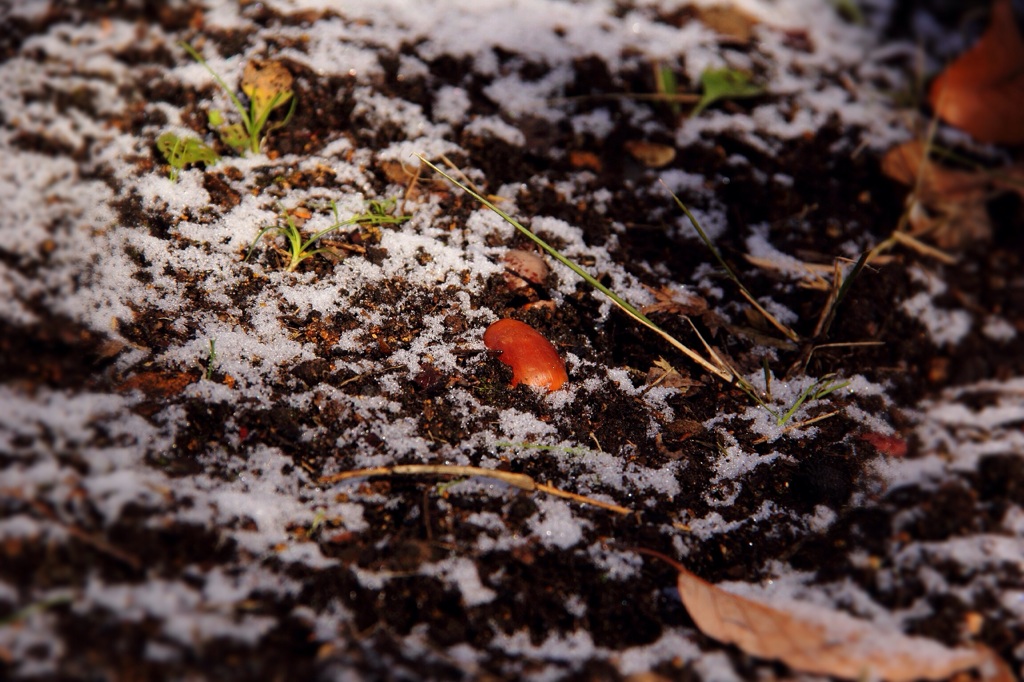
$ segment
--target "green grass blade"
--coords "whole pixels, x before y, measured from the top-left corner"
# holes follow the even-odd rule
[[[650,325],[654,324],[637,309],[620,297],[575,263],[566,257],[506,212],[484,197],[474,191],[420,155],[419,159],[454,184],[473,197],[482,204],[493,211],[538,245],[553,257],[571,269],[588,283],[606,296],[631,316],[638,320]]]
[[[244,261],[248,261],[261,238],[267,233],[275,230],[282,231],[285,229],[277,225],[271,225],[261,230],[251,244],[246,256],[245,255]]]
[[[211,75],[222,89],[229,97],[233,105],[243,120],[246,129],[251,133],[251,127],[252,121],[246,109],[230,87],[209,65],[199,52],[187,42],[180,42],[179,44],[195,61],[203,66]]]
[[[710,373],[729,383],[740,379],[739,375],[726,366],[716,365],[679,341],[658,326],[633,306],[605,286],[575,263],[563,255],[506,212],[429,161],[423,155],[417,155],[421,161],[482,204],[493,211],[543,249],[554,258],[568,267],[605,296],[632,318],[661,336],[674,347]]]
[[[800,338],[797,333],[782,323],[759,303],[750,291],[746,288],[718,250],[692,213],[676,194],[662,180],[662,185],[668,190],[673,199],[689,220],[704,243],[729,277],[736,285],[749,303],[792,342],[799,343]]]

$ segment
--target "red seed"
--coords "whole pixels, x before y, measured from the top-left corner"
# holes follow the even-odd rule
[[[531,326],[519,321],[506,318],[493,323],[484,333],[484,342],[487,348],[501,352],[499,359],[513,369],[512,388],[521,383],[531,386],[546,388],[550,391],[558,390],[568,379],[564,363],[551,343]]]

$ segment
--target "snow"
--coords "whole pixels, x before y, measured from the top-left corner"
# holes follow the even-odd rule
[[[279,446],[244,446],[242,412],[333,404],[349,422],[301,424],[301,445],[312,447],[324,434],[359,467],[442,461],[489,466],[552,463],[565,477],[556,485],[637,510],[693,493],[708,508],[671,541],[683,554],[699,543],[786,521],[822,534],[836,523],[838,513],[823,504],[799,518],[771,502],[738,520],[729,513],[753,473],[795,459],[797,444],[817,431],[800,423],[834,406],[871,433],[895,434],[886,388],[855,374],[840,392],[801,407],[784,423],[759,405],[707,418],[709,488],[695,493],[684,488],[687,459],[639,465],[632,443],[607,452],[558,414],[603,392],[643,406],[648,434],[674,419],[677,389],[635,387],[633,369],[597,363],[584,346],[565,350],[574,383],[530,406],[495,408],[485,403],[468,379],[431,399],[470,432],[464,443],[431,442],[405,413],[403,376],[418,374],[424,361],[453,376],[462,372],[472,351],[484,356],[479,330],[503,313],[477,304],[514,229],[483,208],[456,223],[449,198],[429,197],[411,207],[412,221],[381,231],[386,260],[346,259],[324,272],[283,273],[257,257],[243,266],[241,256],[262,228],[280,221],[280,206],[311,209],[308,231],[331,224],[325,201],[335,199],[343,218],[363,211],[374,195],[374,170],[385,160],[419,167],[415,154],[465,156],[467,139],[525,148],[529,119],[604,141],[616,134],[620,115],[638,127],[655,128],[649,109],[631,102],[578,114],[562,98],[575,79],[574,62],[595,56],[614,74],[656,61],[679,69],[694,84],[705,67],[725,65],[717,36],[698,22],[672,28],[656,14],[688,3],[643,1],[622,15],[614,2],[453,0],[410,6],[399,0],[353,0],[339,14],[307,26],[257,26],[237,4],[209,1],[203,18],[210,29],[243,27],[256,35],[243,54],[221,55],[213,39],[202,46],[212,68],[235,83],[247,57],[287,43],[278,54],[321,78],[353,79],[353,117],[394,132],[385,147],[372,151],[341,132],[316,155],[226,157],[211,169],[188,169],[172,184],[154,154],[152,140],[163,129],[186,133],[183,111],[164,102],[133,102],[132,68],[112,56],[130,47],[169,49],[178,61],[159,76],[189,91],[213,92],[210,74],[174,46],[184,35],[114,18],[101,29],[58,22],[19,50],[43,54],[42,61],[14,56],[0,64],[0,144],[6,159],[0,170],[0,317],[13,328],[34,324],[43,308],[131,348],[116,360],[119,372],[144,361],[161,370],[200,371],[215,340],[217,371],[232,376],[233,385],[198,379],[178,397],[237,406],[197,455],[180,451],[189,416],[181,404],[152,408],[144,390],[121,393],[0,384],[0,450],[4,451],[3,494],[62,510],[55,521],[16,514],[0,520],[0,538],[65,542],[77,508],[68,501],[85,494],[97,529],[114,528],[132,510],[155,524],[194,523],[255,559],[225,569],[194,567],[190,580],[153,576],[129,585],[92,573],[73,595],[73,610],[86,618],[103,609],[133,622],[154,619],[162,639],[146,644],[151,661],[178,660],[177,644],[201,646],[221,638],[256,646],[277,621],[235,608],[258,592],[296,595],[302,586],[267,566],[270,559],[311,571],[349,570],[366,589],[383,589],[394,576],[326,557],[319,544],[295,537],[323,515],[352,534],[372,532],[370,512],[395,501],[348,483],[323,488]],[[838,21],[828,3],[744,0],[735,4],[764,22],[750,55],[728,62],[762,71],[770,96],[743,115],[716,108],[673,131],[679,148],[712,145],[720,132],[770,154],[838,119],[857,131],[847,143],[881,150],[910,134],[890,107],[839,85],[839,76],[898,86],[884,62],[899,51],[873,52],[868,30]],[[912,418],[922,454],[914,460],[876,460],[874,470],[884,485],[936,484],[959,472],[973,472],[984,455],[1024,452],[1024,387],[1015,380],[959,389],[921,403]],[[501,595],[471,557],[536,545],[550,552],[579,553],[617,582],[635,579],[644,572],[637,553],[600,546],[590,508],[536,494],[536,510],[513,535],[503,514],[480,510],[452,522],[480,530],[465,554],[422,564],[416,574],[440,579],[468,608],[484,608]],[[491,646],[510,655],[577,664],[595,657],[613,661],[625,675],[669,661],[695,661],[693,670],[707,679],[737,679],[727,656],[698,650],[692,629],[668,626],[656,642],[615,652],[597,646],[587,630],[554,634],[535,644],[527,632],[495,633]],[[599,245],[565,217],[521,214],[538,180],[524,176],[519,184],[486,188],[508,200],[501,205],[546,239],[554,238],[634,305],[653,302],[639,275],[648,264],[621,262],[616,233]],[[969,312],[935,303],[946,291],[941,275],[917,266],[910,272],[921,290],[897,305],[924,326],[936,346],[956,346],[978,322],[990,340],[1009,343],[1018,332],[1001,316],[976,321]],[[911,571],[939,558],[976,570],[1019,561],[1024,512],[1011,506],[1002,520],[1005,533],[909,545],[895,555]],[[406,82],[429,75],[433,58],[472,58],[494,111],[474,113],[469,83],[436,88],[429,107],[380,93],[381,53],[411,47],[417,56],[401,55],[396,78]],[[322,356],[298,328],[312,312],[355,320],[330,346],[332,370],[373,375],[372,391],[348,393],[326,383],[280,395],[278,372]],[[53,614],[34,609],[13,628],[0,628],[0,653],[11,653],[21,676],[49,675],[63,647]],[[660,175],[670,190],[697,200],[692,211],[713,241],[730,229],[727,209],[700,168],[671,168]],[[454,292],[442,307],[424,316],[424,330],[385,357],[373,357],[371,332],[423,305],[432,291]],[[769,224],[748,226],[747,249],[796,281],[806,275],[803,264],[774,245]],[[578,173],[554,190],[600,214],[618,198],[590,173]],[[268,193],[255,177],[329,168],[329,186]],[[171,338],[164,349],[141,349],[128,331],[146,309],[159,309]],[[319,641],[330,641],[353,620],[338,600],[311,614]],[[772,381],[769,407],[783,415],[819,377]],[[447,494],[507,502],[521,492],[477,479],[452,485]],[[90,159],[85,167],[67,155],[27,152],[13,142],[16,132],[39,134]],[[138,103],[145,115],[169,120],[137,138],[113,123]],[[709,265],[678,285],[720,301],[729,297]],[[205,181],[214,170],[241,196],[236,207],[219,211]],[[579,278],[555,263],[551,299],[560,304],[579,293]],[[58,91],[87,93],[95,112],[59,106],[38,87],[44,82]],[[684,216],[664,211],[669,236],[698,249],[697,234]],[[0,582],[0,602],[20,606],[54,597],[42,587],[22,596]],[[375,309],[364,293],[371,287],[396,288],[398,301],[390,310]],[[319,0],[269,0],[265,6],[289,12],[338,6]],[[48,3],[28,1],[2,10],[5,18],[39,19]],[[116,207],[119,201],[138,201],[141,224],[123,224]],[[209,472],[175,477],[167,466],[192,457]],[[782,320],[795,323],[797,314],[766,294],[761,300]],[[805,33],[811,50],[792,50],[780,29]],[[997,394],[994,404],[977,409],[964,400],[985,390]],[[447,650],[452,659],[474,664],[477,652],[458,645]],[[1024,621],[1020,591],[1006,592],[1005,606]],[[762,454],[736,437],[737,428],[771,446]],[[219,91],[198,110],[231,107]],[[794,177],[778,172],[765,181],[792,189]],[[176,218],[164,236],[152,222],[159,214]],[[237,296],[252,279],[267,283],[252,297]],[[28,278],[11,264],[33,264],[39,276]],[[533,63],[549,66],[538,79],[523,73]],[[571,612],[582,618],[581,597],[566,597]],[[464,331],[449,332],[452,314],[466,323]],[[466,168],[475,183],[489,181],[480,169]],[[216,312],[189,313],[194,300]],[[764,392],[763,374],[747,377]],[[612,306],[598,298],[606,323]],[[116,193],[100,171],[122,185]],[[933,593],[946,587],[931,575]],[[380,445],[360,447],[372,435]]]
[[[913,279],[925,285],[926,289],[902,302],[901,307],[908,315],[916,319],[924,325],[936,345],[957,345],[971,329],[972,319],[969,313],[963,310],[951,310],[936,306],[934,298],[946,292],[946,284],[935,274],[914,266],[910,271]]]

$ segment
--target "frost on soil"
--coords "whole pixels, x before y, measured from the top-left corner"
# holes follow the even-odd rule
[[[723,39],[679,2],[380,2],[274,1],[239,9],[234,3],[174,3],[154,22],[118,15],[88,20],[29,2],[4,17],[25,34],[0,65],[0,203],[0,319],[21,364],[0,391],[0,672],[27,678],[70,672],[88,649],[119,640],[146,667],[180,672],[218,646],[259,666],[262,652],[288,651],[289,673],[501,676],[539,679],[688,668],[703,679],[739,679],[758,665],[699,637],[679,604],[670,570],[645,563],[632,548],[646,546],[674,555],[709,580],[797,580],[811,600],[961,645],[976,635],[947,620],[984,612],[995,647],[1024,632],[1024,505],[1019,490],[999,488],[1000,471],[1020,483],[1022,391],[1019,378],[958,387],[914,405],[893,399],[885,373],[847,371],[843,389],[794,410],[785,422],[707,377],[650,387],[644,379],[658,357],[687,366],[556,263],[544,285],[514,293],[504,283],[503,253],[524,246],[510,227],[419,168],[414,153],[457,161],[465,175],[635,306],[657,304],[656,290],[684,292],[709,303],[708,329],[746,326],[741,298],[714,267],[657,178],[690,204],[709,232],[774,263],[782,278],[757,280],[764,305],[787,322],[808,329],[795,259],[767,214],[739,227],[728,216],[732,177],[770,197],[802,190],[782,161],[770,173],[758,167],[804,141],[811,153],[848,157],[884,149],[910,135],[882,92],[903,87],[908,44],[876,44],[893,8],[880,0],[864,3],[868,26],[844,22],[829,3],[742,1],[755,35],[745,47]],[[230,108],[207,74],[176,46],[186,39],[230,84],[251,56],[281,58],[296,76],[297,118],[267,141],[272,152],[187,170],[172,184],[154,142],[165,129],[206,136],[206,110]],[[690,89],[705,68],[744,68],[768,87],[749,107],[716,107],[680,125],[651,103],[598,95],[642,90],[652,62],[672,68]],[[933,347],[956,346],[977,327],[997,347],[1015,340],[1012,323],[935,301],[946,285],[928,262],[914,268],[892,312]],[[510,313],[540,326],[567,359],[571,382],[551,395],[508,387],[508,374],[482,347],[482,329]],[[407,223],[337,233],[339,258],[316,257],[289,274],[266,237],[243,263],[255,235],[287,211],[307,213],[306,235],[332,223],[331,200],[345,219],[394,198]],[[532,496],[491,480],[358,480],[322,486],[325,474],[402,463],[469,465],[528,473],[538,481],[641,512],[627,518],[553,497]],[[676,145],[680,159],[659,174],[634,163],[609,171],[610,152],[634,136]],[[745,368],[774,411],[783,415],[820,376],[765,380],[758,361]],[[854,256],[886,235],[863,217],[838,226],[833,255]],[[799,216],[786,219],[787,239],[802,239],[820,227]],[[898,460],[878,438],[914,440],[914,457]],[[937,537],[932,523],[946,497],[960,512]],[[653,226],[668,246],[661,254],[634,246]],[[755,344],[736,354],[777,361],[778,349]],[[599,150],[596,164],[569,161],[582,148]],[[829,143],[807,143],[827,127]]]

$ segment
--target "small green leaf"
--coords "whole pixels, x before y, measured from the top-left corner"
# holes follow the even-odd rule
[[[176,180],[179,171],[189,164],[202,163],[207,165],[215,163],[219,160],[219,155],[211,148],[198,138],[192,136],[181,138],[172,132],[166,132],[157,139],[157,147],[172,168],[170,175],[172,181]]]
[[[734,69],[724,68],[722,69],[706,69],[701,76],[701,81],[703,89],[702,97],[690,114],[691,117],[695,117],[702,111],[716,101],[723,99],[735,99],[759,96],[765,92],[764,88],[752,82],[750,74]]]
[[[863,12],[858,4],[856,0],[829,0],[835,8],[838,14],[846,21],[859,25],[866,25],[866,19]]]
[[[219,110],[211,110],[208,114],[208,121],[211,127],[216,128],[221,126],[225,121],[222,112]]]
[[[249,146],[250,138],[246,130],[242,124],[237,123],[231,125],[223,126],[217,129],[222,141],[228,146],[237,150],[243,153]]]

